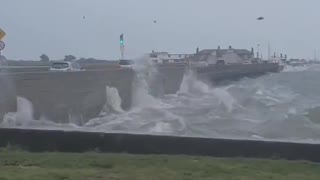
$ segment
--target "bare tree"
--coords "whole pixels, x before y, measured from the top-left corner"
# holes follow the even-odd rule
[[[50,60],[49,56],[45,55],[47,54],[43,54],[40,56],[40,60],[43,62],[49,62]]]
[[[66,55],[64,59],[64,61],[69,61],[70,62],[76,60],[76,57],[72,55]]]

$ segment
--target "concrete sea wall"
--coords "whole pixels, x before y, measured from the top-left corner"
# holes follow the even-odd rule
[[[158,67],[155,74],[149,76],[148,81],[149,87],[151,91],[151,94],[158,96],[161,96],[167,94],[175,94],[180,88],[186,68],[184,67]]]
[[[212,66],[195,68],[194,70],[197,72],[198,76],[200,79],[209,80],[213,82],[227,80],[236,80],[245,77],[252,77],[261,75],[272,72],[278,72],[282,69],[281,68],[278,63],[270,63],[266,64],[256,64],[232,65]]]
[[[34,118],[37,119],[44,117],[57,122],[65,122],[71,119],[70,117],[78,119],[79,124],[91,118],[97,117],[107,100],[106,93],[106,86],[118,88],[117,89],[122,100],[122,109],[129,109],[131,105],[132,88],[132,84],[134,77],[134,72],[130,69],[125,69],[123,70],[109,70],[77,72],[55,73],[42,72],[36,73],[27,73],[5,74],[0,75],[0,87],[1,91],[0,102],[0,108],[1,118],[7,112],[15,112],[17,107],[15,98],[18,96],[23,97],[31,101],[34,107]]]
[[[185,137],[165,136],[130,134],[110,133],[88,132],[49,131],[43,130],[4,129],[0,129],[0,147],[5,147],[9,145],[16,146],[28,151],[37,152],[59,151],[60,152],[86,152],[96,150],[100,152],[122,153],[141,154],[174,154],[195,155],[219,157],[235,157],[258,158],[278,159],[297,160],[304,160],[320,162],[320,156],[318,152],[320,151],[320,144],[310,144],[283,142],[262,141],[242,140],[219,139],[192,137]]]
[[[31,101],[34,107],[34,118],[37,119],[44,117],[48,119],[59,123],[64,122],[64,123],[74,119],[80,125],[88,121],[89,119],[97,117],[108,100],[106,93],[106,86],[116,88],[122,101],[121,105],[122,109],[126,110],[130,109],[132,103],[133,89],[133,84],[137,74],[131,69],[116,69],[111,69],[91,70],[80,72],[67,72],[63,73],[45,72],[6,73],[0,73],[0,121],[6,112],[15,112],[17,109],[17,104],[16,97],[23,97]],[[215,66],[192,68],[188,68],[185,66],[163,66],[157,67],[155,73],[147,73],[147,77],[150,91],[150,93],[156,96],[161,96],[165,94],[175,94],[180,88],[185,72],[191,69],[196,72],[200,79],[215,81],[240,78],[246,76],[260,75],[269,72],[277,72],[279,67],[277,64],[262,64],[256,65],[237,65]]]
[[[48,72],[50,67],[48,66],[30,66],[26,67],[20,66],[0,66],[0,73],[18,73],[35,72]]]
[[[17,96],[28,99],[33,105],[34,109],[34,118],[39,119],[43,117],[58,123],[75,122],[80,125],[86,122],[90,119],[97,117],[108,100],[106,93],[106,87],[113,87],[117,89],[122,101],[121,106],[124,111],[130,109],[132,103],[133,89],[133,84],[137,74],[131,69],[104,69],[102,70],[92,70],[81,72],[67,72],[61,73],[49,72],[17,73],[0,74],[0,119],[3,119],[4,114],[17,111]],[[173,94],[179,90],[184,74],[184,68],[159,68],[156,73],[150,76],[149,81],[149,85],[151,92],[158,95]],[[111,96],[115,96],[113,93]]]

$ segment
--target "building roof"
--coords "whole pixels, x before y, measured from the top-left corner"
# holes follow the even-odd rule
[[[232,52],[237,54],[239,57],[243,58],[253,56],[253,53],[251,51],[244,49],[236,49],[231,48],[227,49],[206,49],[202,50],[199,52],[195,54],[189,58],[190,60],[203,61],[207,61],[210,56],[212,56],[212,53],[214,53],[218,56],[222,56],[229,53],[231,49],[232,51]]]
[[[233,52],[235,52],[237,54],[241,55],[252,54],[252,52],[246,49],[203,49],[205,50],[201,50],[198,54],[210,54],[214,52],[219,52],[221,54],[226,54],[228,51],[233,50]]]
[[[183,55],[191,55],[193,54],[182,53],[178,54],[180,53],[176,53],[162,52],[150,52],[152,53],[148,53],[146,54],[160,55],[170,55],[174,56]]]
[[[149,54],[156,55],[168,55],[170,53],[166,52],[153,52],[149,53],[145,53],[147,54],[151,55]]]

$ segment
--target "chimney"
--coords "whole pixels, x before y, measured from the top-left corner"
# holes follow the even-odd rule
[[[199,47],[197,47],[196,50],[196,54],[200,53],[199,52]]]
[[[251,53],[254,54],[254,48],[251,48]]]
[[[229,46],[229,49],[232,49],[232,46]]]
[[[221,49],[219,45],[218,48],[219,51]]]

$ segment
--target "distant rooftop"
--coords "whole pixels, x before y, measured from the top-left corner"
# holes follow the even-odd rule
[[[206,49],[199,51],[198,55],[199,54],[210,54],[214,52],[217,52],[221,54],[225,54],[229,52],[231,50],[235,53],[241,55],[252,54],[252,52],[246,49],[236,49],[230,48],[232,49]]]
[[[227,58],[224,60],[228,60],[228,58],[224,57],[226,55],[230,53],[237,54],[238,57],[243,60],[249,59],[254,56],[254,53],[252,48],[251,51],[250,51],[246,49],[235,49],[230,46],[229,47],[228,49],[222,49],[219,47],[216,49],[204,49],[198,52],[192,56],[191,55],[190,60],[203,61],[207,61],[213,57],[214,55],[214,58]]]
[[[152,52],[147,54],[160,55],[190,55],[192,54],[184,53],[176,53],[162,52]]]

